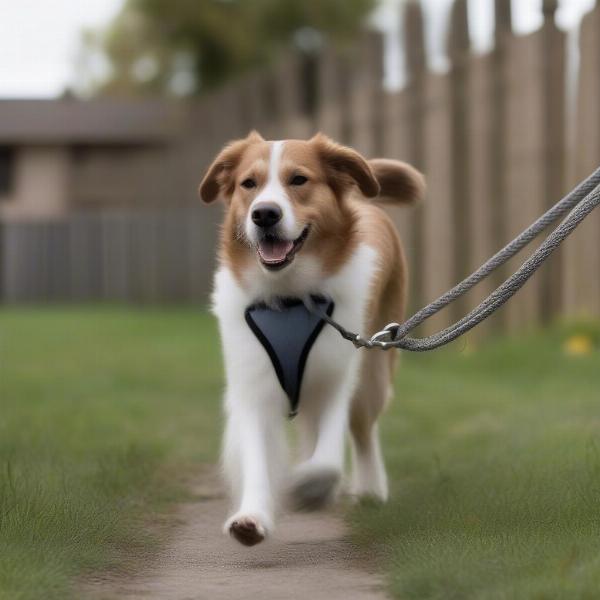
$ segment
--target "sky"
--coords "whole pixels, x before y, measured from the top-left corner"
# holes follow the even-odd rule
[[[123,0],[0,0],[0,97],[53,97],[61,94],[72,79],[82,28],[103,26],[115,15],[123,4]]]
[[[123,0],[0,0],[0,97],[57,97],[72,81],[82,28],[97,28],[106,25],[123,4]],[[440,41],[446,13],[452,0],[424,0],[429,21],[428,44],[433,67],[444,67]],[[473,42],[480,51],[489,47],[493,25],[492,10],[493,0],[470,0]],[[540,25],[540,0],[513,0],[515,27],[519,32],[532,31]],[[397,6],[405,0],[384,0],[374,20],[389,34],[392,56],[394,39],[398,29]],[[558,20],[560,25],[566,28],[575,26],[581,15],[595,4],[595,0],[562,0]],[[388,70],[392,73],[398,72],[393,61],[388,61]],[[398,84],[392,74],[391,85]]]

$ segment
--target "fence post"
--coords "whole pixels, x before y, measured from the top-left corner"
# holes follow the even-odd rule
[[[512,38],[512,21],[511,0],[495,0],[494,4],[495,18],[495,38],[491,58],[492,71],[490,152],[489,183],[489,193],[491,204],[491,220],[493,225],[490,232],[495,252],[506,244],[508,237],[508,227],[505,201],[507,193],[506,171],[507,167],[507,103],[506,99],[507,63],[507,46]],[[507,322],[505,311],[501,311],[495,315],[490,327],[495,330],[503,328]],[[491,277],[494,287],[498,286],[508,275],[508,270],[505,266],[499,268]]]
[[[240,108],[241,118],[245,134],[254,129],[260,132],[263,121],[264,111],[260,96],[260,74],[255,71],[242,77],[239,82],[240,90],[240,94],[243,99]]]
[[[566,190],[566,166],[565,162],[566,138],[566,70],[565,66],[566,50],[566,35],[558,29],[555,23],[555,15],[558,8],[558,0],[543,0],[544,24],[542,30],[544,85],[543,109],[544,113],[544,132],[543,155],[545,190],[545,208],[549,208],[560,199]],[[562,249],[559,249],[551,262],[546,265],[539,274],[541,289],[540,314],[542,322],[547,323],[562,311]]]
[[[404,125],[407,130],[408,144],[409,148],[408,155],[411,162],[417,169],[424,171],[425,165],[424,118],[425,114],[425,81],[427,70],[424,34],[424,20],[420,2],[414,1],[407,4],[404,14],[404,49],[406,60],[406,67],[408,84],[406,90],[407,119]],[[424,222],[423,207],[419,206],[414,212],[412,219],[413,228],[411,237],[408,241],[412,258],[411,263],[412,269],[410,286],[412,290],[411,295],[413,306],[421,306],[426,300],[425,296],[423,272],[424,268],[423,254],[424,242]],[[431,198],[427,198],[426,202],[430,202]]]
[[[594,10],[585,16],[581,24],[580,37],[581,58],[577,94],[577,106],[572,164],[570,185],[573,186],[600,166],[600,113],[598,106],[600,95],[600,73],[598,66],[600,59],[600,4],[597,4]],[[563,299],[565,312],[570,316],[592,316],[596,318],[600,315],[600,210],[596,209],[566,242],[563,253],[564,263]]]
[[[381,34],[369,31],[365,33],[359,45],[359,54],[352,80],[350,93],[352,129],[352,145],[367,157],[371,158],[378,154],[383,146],[382,123],[383,93],[383,46]]]
[[[289,52],[277,64],[274,68],[273,75],[277,82],[278,122],[276,139],[293,138],[303,139],[310,135],[313,125],[307,111],[305,92],[305,79],[303,69],[303,57],[297,52]]]
[[[470,45],[467,6],[467,0],[456,0],[451,10],[451,27],[448,42],[448,52],[451,63],[450,77],[451,127],[451,152],[452,170],[451,174],[452,198],[452,225],[455,236],[454,253],[454,279],[457,283],[468,274],[470,257],[472,253],[471,232],[472,200],[471,196],[470,175],[471,154],[469,145],[468,124],[470,109],[469,84],[469,71]],[[452,306],[452,315],[455,320],[465,314],[466,303],[464,298]]]
[[[349,113],[350,70],[347,57],[331,44],[327,43],[321,51],[317,63],[317,100],[315,113],[317,129],[339,142],[349,144],[351,139],[351,125]]]
[[[506,174],[507,182],[506,196],[503,202],[507,212],[507,240],[511,239],[541,215],[546,207],[548,190],[547,181],[548,167],[545,163],[548,158],[546,146],[549,140],[547,113],[546,82],[545,31],[539,30],[528,35],[511,37],[507,49],[506,97],[507,101],[507,124],[505,133],[508,152]],[[543,321],[543,304],[550,302],[544,287],[544,270],[528,282],[515,301],[508,303],[504,311],[508,319],[507,324],[511,330],[519,333],[537,326]],[[507,265],[511,273],[520,265],[525,256],[521,255]],[[563,120],[559,118],[556,127],[560,127]]]

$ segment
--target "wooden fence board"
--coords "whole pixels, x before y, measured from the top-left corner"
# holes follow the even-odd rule
[[[276,83],[279,119],[279,126],[274,139],[305,139],[312,135],[314,126],[307,112],[307,87],[308,83],[304,69],[306,64],[304,59],[297,54],[291,54],[284,57],[276,66],[273,71]]]
[[[570,170],[573,179],[569,182],[574,185],[580,180],[592,173],[600,164],[600,71],[598,67],[600,60],[600,6],[597,6],[594,12],[585,18],[581,28],[580,38],[581,48],[581,63],[579,79],[576,130],[573,157],[574,164]],[[598,315],[600,311],[600,210],[596,209],[569,239],[564,249],[563,258],[564,282],[563,289],[564,313],[568,315]]]
[[[411,128],[404,126],[410,117],[411,105],[411,98],[408,92],[404,90],[400,92],[387,94],[385,98],[385,119],[386,125],[383,137],[382,155],[388,157],[414,164],[413,145],[411,141]],[[414,282],[414,277],[417,272],[419,251],[418,244],[419,240],[416,234],[417,220],[417,208],[404,206],[390,207],[385,206],[386,211],[393,220],[402,241],[406,256],[409,274],[409,283],[408,304],[409,310],[414,310],[418,304]]]
[[[493,231],[494,227],[492,206],[493,196],[491,187],[493,180],[492,172],[494,168],[492,151],[495,141],[493,137],[493,105],[492,96],[494,92],[494,62],[491,55],[472,56],[469,62],[470,75],[468,85],[468,93],[471,98],[467,129],[470,167],[468,175],[470,194],[468,209],[471,213],[468,234],[471,239],[471,251],[467,258],[466,270],[470,273],[476,269],[498,250],[494,243]],[[479,284],[466,298],[469,307],[473,307],[486,297],[494,288],[493,281],[488,279]],[[492,326],[488,322],[472,333],[479,337]]]
[[[543,39],[540,31],[523,37],[514,37],[508,49],[506,80],[507,112],[506,145],[507,149],[505,210],[507,229],[507,242],[518,234],[541,214],[545,208],[544,187],[544,147],[543,90]],[[525,285],[516,298],[503,309],[508,319],[508,326],[511,331],[519,331],[536,325],[540,322],[541,288],[540,278],[534,277]],[[521,263],[525,253],[521,254],[510,262],[507,269],[512,273]]]
[[[454,233],[449,225],[453,221],[451,187],[451,124],[450,113],[447,109],[450,92],[448,77],[440,75],[429,75],[425,85],[426,92],[424,126],[425,155],[424,160],[424,171],[428,181],[428,198],[422,207],[423,231],[422,245],[419,250],[422,258],[420,266],[422,273],[424,302],[432,301],[456,283],[454,276],[455,271],[453,261]],[[429,322],[425,328],[428,333],[449,324],[449,311],[445,310]]]
[[[317,94],[318,100],[315,115],[315,128],[343,144],[348,142],[349,130],[348,122],[349,118],[348,93],[349,85],[349,70],[346,58],[333,46],[327,45],[320,54],[317,64]]]
[[[129,263],[130,259],[128,239],[128,225],[124,215],[116,213],[109,213],[102,216],[102,232],[103,236],[102,251],[102,260],[105,266],[103,277],[103,299],[125,302],[131,299],[129,291]]]
[[[350,91],[351,128],[351,145],[368,158],[376,157],[382,150],[382,125],[383,91],[382,87],[383,77],[383,45],[381,35],[369,31],[360,42],[356,62],[356,67],[353,73]]]

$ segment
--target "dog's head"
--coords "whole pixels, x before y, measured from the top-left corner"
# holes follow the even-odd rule
[[[257,132],[252,132],[247,138],[231,143],[225,147],[213,162],[199,187],[200,196],[207,204],[221,198],[226,204],[227,212],[223,234],[230,260],[246,263],[256,260],[263,270],[273,273],[285,270],[300,255],[312,255],[322,261],[336,261],[343,247],[349,240],[354,221],[352,211],[344,200],[351,190],[358,190],[363,197],[370,198],[379,196],[381,189],[373,167],[356,151],[338,144],[321,134],[309,140],[266,141]],[[390,170],[388,165],[379,169],[389,177]],[[406,179],[408,173],[402,172],[402,179]]]

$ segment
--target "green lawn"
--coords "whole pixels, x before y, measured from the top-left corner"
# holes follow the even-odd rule
[[[145,532],[144,520],[182,492],[181,477],[202,462],[215,457],[220,426],[219,398],[222,378],[214,324],[209,316],[193,310],[167,312],[112,309],[0,310],[0,600],[64,600],[75,594],[69,586],[76,575],[90,569],[121,568],[132,548],[156,543]]]
[[[392,500],[386,507],[361,506],[350,515],[356,538],[378,552],[389,573],[389,582],[395,596],[402,599],[597,599],[600,595],[600,327],[570,327],[516,341],[506,340],[489,345],[480,351],[459,354],[456,345],[451,351],[408,357],[399,373],[395,400],[383,423],[385,451],[392,483]],[[570,335],[582,331],[596,349],[586,356],[567,356],[563,345]]]
[[[586,356],[566,356],[562,343],[574,331],[571,327],[517,341],[506,340],[487,345],[477,352],[460,352],[461,345],[429,355],[407,356],[399,371],[396,399],[383,420],[385,451],[392,481],[392,500],[386,507],[362,506],[349,513],[355,537],[373,551],[388,570],[390,585],[398,598],[597,598],[600,578],[600,328],[587,327],[586,332],[595,342],[595,350]],[[132,551],[159,543],[146,533],[147,518],[183,494],[182,481],[202,463],[215,458],[221,426],[219,402],[223,378],[213,319],[193,309],[136,311],[119,308],[0,310],[0,600],[67,599],[75,577],[89,569],[124,568]]]

